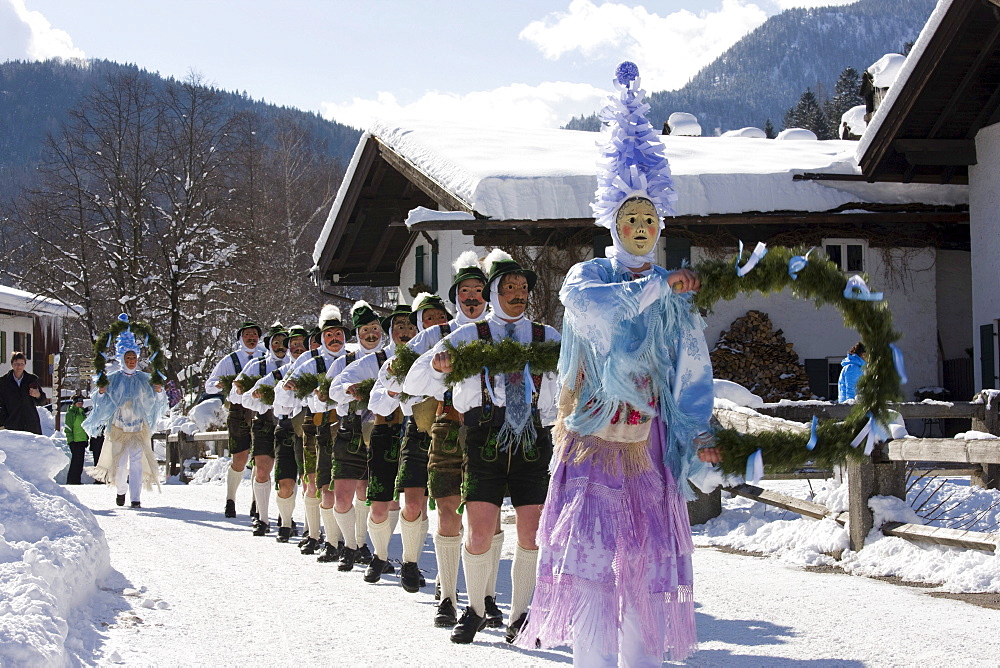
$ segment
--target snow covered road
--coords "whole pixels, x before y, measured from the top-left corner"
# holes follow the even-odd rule
[[[432,627],[432,583],[418,594],[406,594],[391,575],[376,586],[364,583],[359,566],[349,575],[300,555],[293,545],[251,536],[246,520],[250,491],[245,482],[238,501],[241,517],[227,521],[220,512],[223,489],[215,485],[164,486],[162,494],[144,492],[142,510],[115,507],[112,490],[95,484],[70,488],[94,512],[107,535],[115,575],[92,608],[92,617],[70,620],[82,650],[76,658],[86,663],[140,665],[286,665],[347,662],[352,665],[533,665],[571,662],[568,649],[528,652],[506,646],[499,631],[483,631],[472,646],[452,645],[445,630]],[[818,573],[764,559],[702,547],[695,555],[700,650],[687,664],[694,666],[784,666],[995,665],[1000,651],[1000,612],[958,601],[931,598],[925,590],[836,573]],[[509,554],[513,552],[514,530],[508,530],[499,584],[501,592],[509,592]],[[430,584],[435,573],[432,545],[428,538],[420,563]],[[399,557],[398,533],[390,547],[392,557]],[[505,613],[509,597],[502,593],[499,601]]]

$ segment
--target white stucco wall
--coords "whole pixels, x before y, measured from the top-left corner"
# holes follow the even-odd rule
[[[473,246],[473,236],[464,234],[459,231],[434,231],[427,234],[438,243],[438,292],[446,299],[452,276],[452,264],[463,251],[474,250],[485,256],[486,251]],[[414,284],[416,260],[416,246],[423,245],[425,250],[424,265],[424,282],[431,286],[431,244],[421,235],[413,245],[401,266],[399,293],[407,302],[412,301],[408,291]]]
[[[33,321],[31,317],[0,314],[0,332],[4,333],[6,344],[0,363],[0,375],[7,373],[11,369],[10,360],[11,354],[15,351],[14,344],[14,331],[19,332],[33,334]],[[29,358],[27,369],[30,371],[32,367],[31,357],[34,351],[28,350],[23,351]]]
[[[910,270],[901,285],[891,285],[887,279],[880,249],[868,249],[865,259],[868,274],[872,277],[870,289],[884,293],[892,311],[894,327],[904,335],[898,344],[904,353],[909,382],[902,389],[905,397],[910,398],[917,387],[939,384],[939,356],[936,343],[936,274],[934,270],[935,250],[927,249],[892,250],[896,263],[904,253]],[[850,347],[860,339],[858,334],[845,326],[841,315],[832,307],[817,310],[812,302],[796,299],[787,291],[770,296],[748,295],[729,302],[718,302],[707,320],[706,338],[710,347],[714,346],[723,330],[749,310],[758,310],[768,314],[776,330],[781,329],[787,342],[792,343],[800,359],[843,358]],[[696,264],[705,257],[701,249],[695,247],[692,251],[692,263]]]
[[[966,349],[973,346],[972,325],[972,298],[970,253],[966,251],[938,250],[935,264],[937,285],[937,314],[938,330],[945,359],[966,358]]]
[[[980,129],[976,137],[977,164],[969,167],[969,181],[972,294],[972,333],[974,345],[974,363],[976,388],[1000,386],[995,379],[993,383],[983,381],[981,370],[980,329],[981,325],[994,324],[1000,317],[1000,291],[998,287],[998,275],[1000,271],[1000,123]],[[996,375],[996,363],[995,359],[993,368]],[[997,341],[994,337],[994,351]]]

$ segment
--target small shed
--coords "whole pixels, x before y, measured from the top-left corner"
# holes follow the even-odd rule
[[[11,369],[10,356],[17,351],[23,352],[28,359],[27,369],[36,375],[44,387],[52,387],[56,356],[60,352],[64,318],[78,318],[77,310],[55,300],[0,284],[0,374],[6,373]]]
[[[873,117],[857,149],[857,159],[865,179],[872,182],[968,184],[972,284],[971,299],[975,384],[976,388],[1000,388],[1000,344],[1000,293],[996,288],[1000,259],[1000,0],[941,0],[926,24],[887,95]]]

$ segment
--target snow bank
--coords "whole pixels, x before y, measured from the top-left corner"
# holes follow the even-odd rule
[[[753,408],[761,408],[764,404],[763,399],[746,388],[732,381],[720,379],[713,379],[713,385],[714,395],[716,399],[724,399],[732,402],[738,406]]]
[[[209,459],[206,464],[195,473],[189,484],[199,485],[202,484],[211,484],[220,485],[225,484],[230,467],[231,457],[217,457],[219,458]],[[248,466],[244,468],[242,480],[248,482],[251,478],[251,468]]]
[[[796,566],[837,565],[849,574],[877,577],[895,576],[907,581],[931,583],[948,592],[1000,592],[1000,555],[980,550],[954,548],[917,542],[881,534],[879,528],[883,523],[893,521],[951,527],[983,532],[995,532],[1000,524],[1000,491],[969,487],[967,480],[942,481],[938,479],[929,479],[910,485],[906,502],[892,497],[874,497],[870,502],[876,525],[860,553],[849,550],[848,530],[830,519],[815,520],[739,497],[723,497],[723,514],[693,529],[697,545],[721,545],[767,555]],[[826,506],[834,514],[848,509],[847,485],[832,481],[765,481],[762,486]],[[924,515],[935,515],[933,522],[919,515],[913,508],[921,506]],[[940,510],[929,511],[940,503]]]
[[[60,666],[67,663],[65,648],[69,631],[68,618],[96,592],[97,585],[110,571],[109,550],[104,534],[92,513],[78,502],[73,495],[54,482],[53,477],[66,466],[66,455],[48,438],[19,432],[1,431],[0,436],[0,665]]]
[[[179,433],[192,434],[200,432],[226,430],[226,423],[228,413],[221,399],[213,398],[204,401],[192,407],[186,416],[180,414],[172,415],[158,424],[156,428],[171,434]]]

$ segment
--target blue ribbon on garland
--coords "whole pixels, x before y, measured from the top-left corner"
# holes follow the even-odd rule
[[[745,477],[746,482],[755,484],[762,479],[764,472],[764,468],[762,451],[759,447],[756,451],[747,458]]]
[[[818,417],[814,415],[812,418],[811,428],[810,433],[810,437],[806,445],[806,449],[810,451],[814,450],[816,446],[818,438],[817,432],[818,422]]]
[[[792,257],[789,261],[788,266],[788,274],[793,280],[797,280],[797,274],[807,266],[809,256],[816,247],[813,247],[804,255]]]
[[[879,292],[875,293],[871,292],[864,280],[860,275],[853,275],[847,281],[843,294],[844,298],[860,301],[883,301],[883,293]]]
[[[885,429],[875,418],[869,411],[868,415],[869,421],[862,429],[850,444],[853,447],[858,448],[863,441],[867,444],[864,453],[866,456],[871,454],[876,443],[889,440],[891,436]]]
[[[758,242],[747,261],[742,268],[738,265],[743,252],[743,243],[741,239],[739,242],[739,251],[736,257],[736,270],[737,276],[742,277],[749,273],[767,253],[766,243]]]
[[[894,366],[900,378],[900,384],[906,384],[908,381],[905,370],[903,352],[894,344],[890,342],[889,346],[892,352]]]

